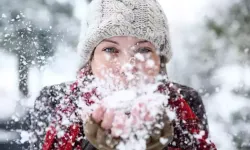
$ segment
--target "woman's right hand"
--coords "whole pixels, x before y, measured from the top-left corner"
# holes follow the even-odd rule
[[[115,149],[115,147],[119,142],[120,141],[119,137],[112,136],[111,133],[112,124],[115,115],[113,110],[111,109],[108,110],[104,108],[106,107],[100,106],[95,110],[94,110],[92,114],[85,124],[84,127],[84,132],[87,139],[93,146],[100,150],[111,150]]]

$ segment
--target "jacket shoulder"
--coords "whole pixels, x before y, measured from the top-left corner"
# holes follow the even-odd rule
[[[42,146],[43,140],[45,136],[46,130],[49,125],[52,116],[55,111],[55,107],[59,104],[61,99],[65,97],[67,93],[67,89],[69,89],[69,86],[74,82],[65,82],[67,83],[56,84],[58,85],[47,86],[43,88],[40,92],[39,96],[36,98],[33,110],[32,110],[30,115],[31,121],[31,125],[30,127],[31,131],[34,135],[35,140],[34,141],[30,143],[30,149],[34,149],[34,150],[38,149],[42,149]]]
[[[173,83],[180,91],[181,95],[185,98],[189,98],[190,101],[202,101],[200,96],[198,92],[194,88],[184,85],[177,83]]]
[[[55,104],[59,103],[59,100],[65,96],[66,96],[69,91],[68,92],[70,85],[74,82],[65,82],[60,84],[48,86],[44,87],[40,92],[40,93],[35,102],[35,110],[37,106],[38,107],[41,107],[36,105],[40,104],[38,103],[43,103],[44,106],[44,103],[47,107],[50,103],[53,108],[53,104]]]
[[[66,94],[67,90],[67,88],[74,82],[67,82],[58,84],[54,85],[48,86],[43,87],[41,91],[40,92],[40,96],[43,95],[41,96],[45,95],[48,95],[53,97],[57,97],[59,93],[60,94]]]
[[[199,119],[201,124],[201,128],[208,130],[208,124],[206,112],[202,99],[199,93],[193,88],[177,83],[173,83],[180,91],[180,93],[189,105],[193,111]]]

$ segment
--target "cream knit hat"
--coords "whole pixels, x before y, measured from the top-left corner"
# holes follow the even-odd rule
[[[85,19],[82,22],[82,27],[78,47],[78,51],[82,57],[82,63],[85,65],[89,60],[93,51],[98,44],[103,40],[115,36],[133,36],[138,38],[147,40],[153,43],[157,49],[161,58],[161,63],[166,64],[170,59],[172,55],[169,38],[169,32],[167,19],[159,3],[155,0],[93,0],[89,0],[88,8]]]

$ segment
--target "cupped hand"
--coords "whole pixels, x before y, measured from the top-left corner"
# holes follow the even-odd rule
[[[138,107],[133,108],[129,114],[129,115],[122,112],[116,111],[113,109],[108,109],[103,106],[100,106],[93,111],[89,119],[84,126],[84,131],[85,135],[90,143],[97,148],[101,150],[113,150],[118,145],[121,140],[121,136],[127,133],[127,135],[130,131],[131,126],[134,126],[138,125],[138,122],[143,122],[152,121],[156,118],[152,118],[149,110],[147,110],[146,104],[139,104]],[[152,127],[152,131],[147,141],[147,150],[159,150],[165,147],[171,140],[173,136],[173,128],[171,122],[167,116],[164,116],[157,120],[158,122],[163,120],[162,127]]]
[[[101,106],[98,107],[98,108],[93,111],[90,117],[86,122],[84,126],[84,131],[85,135],[90,143],[95,147],[100,150],[111,150],[115,149],[115,146],[119,143],[120,139],[111,135],[112,122],[113,122],[115,116],[114,111],[113,109],[106,109],[105,107]]]

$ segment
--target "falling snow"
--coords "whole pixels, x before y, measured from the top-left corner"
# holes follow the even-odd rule
[[[79,29],[79,25],[75,19],[69,19],[67,15],[60,15],[54,19],[53,13],[46,10],[34,9],[31,5],[26,3],[19,7],[26,7],[26,5],[30,5],[28,13],[24,12],[10,19],[10,15],[7,10],[0,10],[0,37],[0,42],[5,41],[0,48],[0,100],[2,105],[0,107],[0,116],[1,122],[11,119],[18,123],[26,113],[26,108],[33,108],[34,101],[42,87],[67,81],[74,80],[78,69],[79,59],[71,45],[76,45]],[[234,135],[241,133],[244,137],[242,146],[249,148],[250,139],[249,118],[249,108],[250,72],[250,68],[248,64],[239,64],[232,61],[234,64],[222,64],[218,61],[219,67],[211,69],[210,73],[212,77],[208,79],[201,76],[195,76],[201,71],[210,69],[210,66],[205,66],[198,58],[195,60],[190,56],[196,56],[195,49],[192,48],[188,49],[186,45],[182,45],[180,41],[194,40],[198,33],[198,22],[191,22],[195,19],[202,20],[199,15],[205,15],[205,11],[197,11],[198,4],[206,2],[189,2],[186,9],[180,5],[174,5],[178,8],[172,9],[171,3],[181,3],[181,1],[172,2],[161,0],[164,8],[169,16],[169,21],[173,44],[174,58],[169,64],[168,71],[170,79],[185,83],[197,89],[202,96],[206,108],[210,131],[211,138],[216,144],[218,149],[227,150],[236,150]],[[125,110],[131,106],[136,95],[133,91],[121,91],[105,99],[107,107],[123,109]],[[4,130],[0,130],[0,141],[6,141],[6,138],[11,139],[16,139],[20,136],[19,142],[24,143],[30,140],[32,134],[24,130],[15,132]],[[19,81],[17,67],[18,62],[22,65],[18,66],[24,70],[28,68],[29,75],[20,74],[20,78],[28,81],[22,85],[29,85],[28,90],[24,88],[27,93],[26,97],[21,94],[18,88]],[[138,149],[145,149],[145,140],[138,141],[131,139],[130,143],[122,143],[119,145],[120,149],[125,149],[129,147],[135,147]],[[57,43],[51,46],[53,50],[46,53],[40,53],[43,48],[41,41],[47,41],[46,47],[52,43]],[[77,8],[79,9],[72,12],[73,16],[80,16],[84,7]],[[26,17],[33,18],[34,24],[30,25],[29,21],[16,21]],[[175,113],[168,110],[166,111],[171,121],[176,117]],[[15,33],[13,23],[18,23],[16,27],[25,29]],[[227,60],[235,60],[236,53],[229,54]],[[31,33],[32,41],[24,41],[28,33]],[[143,62],[145,58],[139,54],[134,57]],[[243,47],[243,51],[245,55],[249,55],[249,48]],[[151,101],[148,103],[152,104],[153,108],[158,108],[160,103],[156,104]],[[147,60],[148,67],[154,66],[153,61]],[[69,120],[64,118],[62,124],[69,125]],[[205,133],[201,132],[194,137],[198,138],[202,137]],[[133,74],[125,73],[131,80],[134,79]],[[225,55],[218,55],[220,61],[225,59]],[[62,35],[60,31],[67,31],[68,36]],[[167,139],[161,138],[160,143],[166,143]],[[212,85],[213,89],[203,87],[210,86],[207,82]],[[125,69],[133,69],[128,64]],[[15,39],[19,33],[20,35],[19,39]],[[64,135],[63,130],[58,135]],[[47,57],[54,56],[55,60]],[[150,95],[156,99],[157,95]],[[48,34],[48,38],[42,38]],[[1,47],[3,45],[12,48]],[[117,134],[121,134],[119,130],[117,130]],[[151,111],[154,115],[158,113]],[[65,3],[65,0],[58,2]],[[48,6],[41,6],[42,9]],[[109,55],[106,60],[110,60]],[[117,101],[117,97],[122,97],[118,100]],[[56,35],[50,35],[51,32]],[[137,134],[146,134],[142,132]],[[17,58],[21,59],[20,63]],[[41,73],[41,68],[44,68]],[[62,39],[63,36],[67,38]],[[216,46],[221,45],[217,43]],[[52,1],[47,3],[53,3]]]

